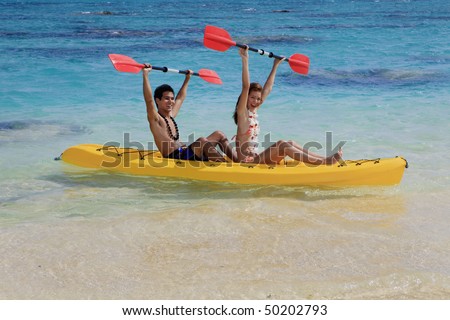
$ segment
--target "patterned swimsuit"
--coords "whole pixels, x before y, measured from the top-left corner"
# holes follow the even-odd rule
[[[248,114],[249,124],[248,130],[244,133],[240,134],[238,132],[237,136],[242,136],[246,137],[244,140],[245,150],[242,150],[247,157],[247,159],[255,156],[259,153],[258,150],[258,137],[260,130],[258,119],[257,111],[253,112],[247,109]],[[237,137],[234,135],[233,139]]]

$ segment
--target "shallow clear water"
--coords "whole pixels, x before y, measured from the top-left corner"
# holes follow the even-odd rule
[[[360,299],[448,299],[450,295],[449,177],[448,160],[450,69],[450,9],[446,1],[285,1],[281,6],[267,1],[225,3],[187,0],[171,7],[163,1],[120,3],[12,1],[0,2],[0,151],[0,253],[4,257],[0,275],[3,285],[0,298],[84,298],[273,299]],[[325,146],[327,132],[332,132],[334,143],[345,140],[344,155],[346,159],[404,156],[410,164],[400,185],[392,188],[357,188],[333,190],[296,187],[246,186],[155,178],[142,178],[91,172],[52,160],[69,146],[82,143],[124,142],[124,135],[146,146],[151,142],[141,90],[141,75],[117,73],[107,58],[108,53],[126,54],[140,62],[180,69],[212,68],[223,78],[224,86],[212,86],[197,78],[190,81],[189,95],[178,118],[183,140],[193,133],[198,137],[219,129],[231,136],[236,132],[231,116],[240,87],[240,59],[234,47],[222,54],[202,47],[203,28],[209,23],[227,29],[235,40],[284,55],[303,53],[311,58],[310,74],[306,77],[293,73],[287,64],[280,65],[274,90],[259,113],[263,132],[270,132],[272,139],[292,139],[302,143],[316,141]],[[250,54],[251,80],[265,82],[272,60]],[[154,72],[151,83],[168,82],[178,89],[184,77]]]

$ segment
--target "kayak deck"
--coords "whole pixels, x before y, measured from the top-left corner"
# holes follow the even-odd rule
[[[81,167],[117,172],[133,175],[147,176],[172,177],[188,179],[246,184],[283,185],[314,186],[351,186],[374,185],[394,185],[400,183],[405,169],[407,165],[407,161],[401,157],[353,160],[348,160],[332,165],[324,165],[314,166],[293,160],[287,160],[275,165],[223,162],[210,162],[181,160],[164,158],[159,151],[149,150],[141,150],[130,148],[121,148],[113,146],[104,146],[96,144],[82,144],[68,148],[62,153],[61,158],[64,162]]]

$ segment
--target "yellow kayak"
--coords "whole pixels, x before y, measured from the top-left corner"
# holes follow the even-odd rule
[[[220,163],[214,162],[190,161],[163,158],[159,151],[123,148],[93,144],[83,144],[67,148],[60,157],[64,162],[77,166],[133,175],[148,176],[173,177],[188,179],[246,184],[281,185],[314,186],[347,186],[370,185],[394,185],[400,183],[407,164],[406,160],[400,157],[375,159],[349,160],[332,165],[325,165],[313,166],[293,160],[287,160],[275,165],[266,165],[225,162]]]

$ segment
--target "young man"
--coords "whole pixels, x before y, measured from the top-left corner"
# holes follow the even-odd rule
[[[177,124],[174,119],[177,115],[186,96],[187,92],[188,83],[193,72],[191,70],[186,76],[182,86],[175,99],[174,91],[169,85],[165,84],[156,88],[153,98],[149,77],[151,70],[151,65],[146,64],[143,70],[143,91],[146,104],[148,122],[156,144],[162,155],[166,158],[171,158],[183,160],[209,161],[215,161],[222,162],[227,160],[221,155],[216,148],[217,145],[231,160],[236,160],[233,150],[226,136],[220,131],[215,131],[206,138],[202,137],[198,139],[188,147],[179,140],[180,136]]]

